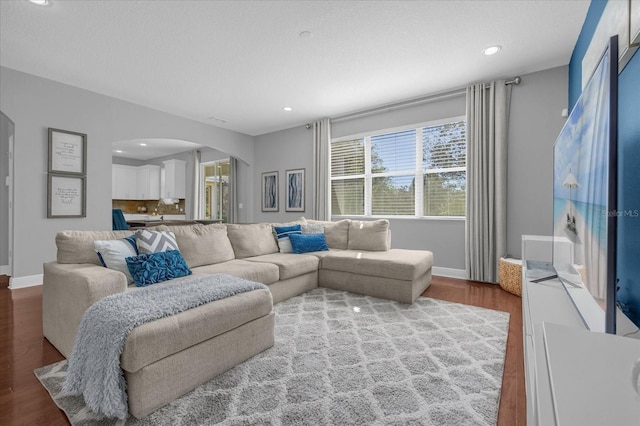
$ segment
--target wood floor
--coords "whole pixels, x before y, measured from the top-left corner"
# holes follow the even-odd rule
[[[68,425],[66,417],[57,407],[33,374],[33,369],[65,359],[42,335],[42,286],[14,290],[8,290],[8,278],[0,275],[0,425]],[[498,424],[507,426],[526,425],[526,416],[523,356],[521,299],[502,290],[499,286],[441,277],[434,277],[432,283],[423,296],[505,311],[511,313]]]

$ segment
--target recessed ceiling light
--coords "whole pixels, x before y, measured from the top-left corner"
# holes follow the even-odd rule
[[[50,1],[48,0],[28,0],[32,3],[39,6],[45,6],[49,5]]]
[[[147,143],[139,143],[139,145],[144,147],[147,146]]]
[[[497,53],[501,50],[502,47],[499,45],[495,45],[487,47],[483,50],[483,54],[487,56],[489,56],[493,55]]]
[[[293,110],[293,108],[289,106],[285,106],[284,108],[283,106],[283,110],[289,112]]]
[[[123,151],[121,150],[115,150],[116,153],[123,153]]]

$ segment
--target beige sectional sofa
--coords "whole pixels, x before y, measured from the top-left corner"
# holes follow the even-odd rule
[[[320,286],[374,296],[411,304],[430,285],[433,257],[430,251],[390,249],[390,233],[388,220],[320,222],[301,219],[297,223],[321,224],[329,250],[302,254],[280,253],[278,243],[273,232],[274,226],[291,224],[227,224],[168,226],[161,225],[152,229],[173,231],[182,255],[194,275],[225,273],[265,284],[271,291],[259,290],[218,301],[137,327],[128,336],[120,362],[127,379],[130,411],[137,417],[142,417],[213,377],[272,345],[274,340],[272,304],[306,292]],[[76,334],[84,311],[98,300],[106,296],[135,289],[128,284],[124,273],[102,267],[92,245],[95,240],[119,239],[132,235],[133,231],[62,231],[56,236],[57,260],[44,264],[43,297],[43,334],[66,358],[71,355]]]

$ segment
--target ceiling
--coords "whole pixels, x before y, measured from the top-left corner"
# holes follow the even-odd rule
[[[518,75],[567,64],[588,10],[589,0],[449,1],[80,1],[51,0],[51,5],[40,7],[23,0],[1,1],[0,6],[0,65],[209,124],[255,136],[359,110],[462,87],[470,83]],[[491,57],[482,55],[482,49],[493,44],[502,44],[502,51]],[[282,110],[289,105],[293,111]]]

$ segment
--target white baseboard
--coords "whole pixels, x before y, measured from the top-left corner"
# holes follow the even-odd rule
[[[458,269],[439,267],[434,266],[432,269],[432,274],[434,275],[462,279],[467,279],[466,270],[462,269]]]
[[[0,265],[0,275],[10,275],[10,270],[9,265]]]
[[[43,274],[39,274],[37,275],[26,276],[18,277],[11,277],[9,283],[9,288],[13,290],[14,289],[24,288],[33,286],[42,285],[43,281]]]

